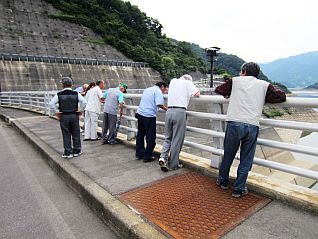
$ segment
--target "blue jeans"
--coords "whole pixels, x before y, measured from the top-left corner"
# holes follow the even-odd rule
[[[246,182],[248,174],[252,167],[254,155],[255,154],[257,139],[259,131],[259,127],[254,125],[239,122],[229,121],[227,125],[224,142],[224,157],[221,164],[219,171],[219,175],[218,180],[223,185],[227,185],[229,181],[229,172],[235,156],[238,149],[241,145],[240,154],[240,163],[237,170],[237,177],[233,189],[236,191],[240,191],[245,189]]]

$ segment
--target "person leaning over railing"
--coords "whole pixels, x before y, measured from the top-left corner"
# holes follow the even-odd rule
[[[80,136],[79,117],[80,113],[78,110],[78,103],[80,103],[81,111],[84,109],[87,102],[81,94],[71,89],[73,82],[70,77],[64,77],[61,81],[63,86],[63,90],[57,93],[51,100],[49,104],[49,108],[56,111],[56,105],[59,104],[59,112],[57,112],[57,115],[60,120],[60,125],[62,133],[63,139],[64,152],[62,156],[64,158],[70,158],[79,156],[81,153],[81,143]],[[71,141],[73,138],[73,148]]]
[[[143,160],[144,163],[150,162],[156,159],[152,156],[156,143],[156,120],[158,109],[158,107],[166,111],[168,107],[164,106],[164,98],[163,94],[166,94],[168,91],[168,85],[164,82],[158,82],[153,86],[145,89],[142,95],[141,100],[136,113],[136,117],[138,121],[138,130],[136,140],[136,160]],[[144,141],[146,137],[146,148]]]
[[[240,76],[234,77],[216,88],[215,92],[222,95],[226,98],[229,98],[229,104],[226,117],[227,125],[224,142],[224,156],[219,169],[219,175],[216,184],[220,186],[224,190],[228,189],[229,179],[229,172],[238,148],[241,146],[240,153],[240,163],[237,170],[237,177],[234,184],[232,196],[237,198],[248,193],[246,182],[248,174],[252,167],[259,130],[259,120],[261,116],[264,103],[278,103],[286,101],[286,96],[284,92],[274,87],[273,85],[265,81],[257,79],[261,68],[256,63],[250,62],[242,64],[241,69]]]
[[[200,97],[200,92],[197,87],[193,84],[191,75],[184,75],[177,79],[175,78],[171,80],[169,85],[168,100],[168,109],[166,113],[165,122],[165,139],[163,143],[162,150],[159,160],[159,164],[162,171],[167,172],[171,169],[175,170],[183,166],[179,162],[179,156],[184,140],[186,128],[186,110],[189,104],[191,96]],[[170,153],[170,160],[169,157],[169,151]]]

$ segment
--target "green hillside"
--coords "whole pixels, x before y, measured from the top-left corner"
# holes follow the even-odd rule
[[[108,44],[116,48],[132,60],[146,62],[153,68],[159,72],[164,80],[168,80],[174,77],[179,76],[185,73],[194,72],[206,73],[208,64],[205,51],[197,45],[168,38],[162,31],[163,27],[158,20],[149,17],[144,13],[140,11],[138,7],[126,2],[119,0],[44,0],[50,3],[56,8],[60,10],[59,14],[50,15],[50,17],[83,25],[91,29],[103,37],[103,41],[95,39],[89,39],[89,41],[95,44]],[[216,65],[216,72],[231,75],[238,75],[240,67],[244,61],[237,56],[220,53]],[[261,74],[261,79],[268,80],[265,75]]]
[[[167,80],[187,72],[195,71],[206,72],[206,66],[202,59],[198,57],[192,52],[190,43],[184,42],[175,42],[165,36],[162,32],[162,26],[157,20],[147,16],[147,15],[139,10],[137,6],[130,5],[130,2],[125,2],[118,0],[45,0],[61,11],[60,14],[51,15],[50,17],[72,22],[83,25],[90,28],[103,37],[104,42],[98,42],[98,44],[109,44],[116,48],[128,57],[135,61],[141,61],[149,63],[151,67],[159,71],[163,78]],[[95,39],[90,39],[93,43]]]

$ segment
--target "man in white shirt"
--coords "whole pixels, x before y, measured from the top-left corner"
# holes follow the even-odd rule
[[[171,80],[169,85],[168,100],[168,108],[165,119],[165,139],[163,143],[162,152],[159,160],[159,164],[162,171],[167,172],[171,169],[177,169],[181,166],[179,163],[179,156],[183,143],[185,135],[186,127],[186,110],[188,106],[191,96],[198,97],[201,95],[197,87],[193,84],[191,75],[184,75],[176,80],[176,78]],[[168,158],[170,151],[170,161]]]
[[[96,81],[96,86],[88,91],[86,95],[87,104],[85,110],[85,132],[84,141],[92,140],[93,141],[98,140],[101,138],[97,137],[98,117],[101,112],[101,104],[103,95],[102,90],[105,86],[104,81]]]

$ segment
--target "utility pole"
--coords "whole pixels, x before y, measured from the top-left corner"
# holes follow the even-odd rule
[[[211,48],[206,48],[207,55],[209,60],[211,64],[211,73],[210,88],[213,88],[213,71],[214,65],[213,67],[214,63],[214,57],[217,56],[217,52],[221,49],[218,47],[209,47]]]

